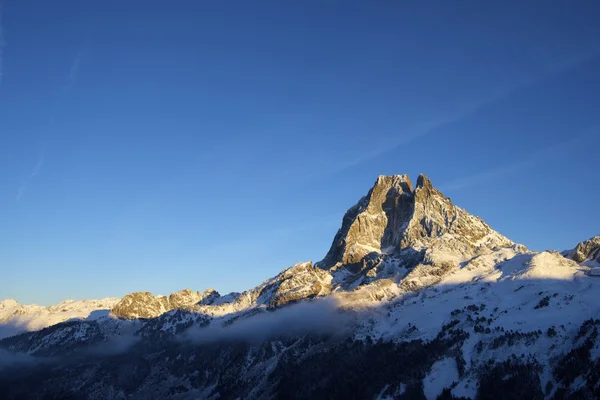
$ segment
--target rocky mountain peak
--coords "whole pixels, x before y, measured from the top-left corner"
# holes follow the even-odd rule
[[[582,242],[578,243],[574,249],[563,252],[564,255],[573,260],[579,263],[583,263],[588,264],[591,266],[600,266],[600,234]]]
[[[421,173],[414,188],[408,175],[379,176],[374,185],[364,197],[344,215],[342,226],[338,231],[328,253],[318,265],[322,268],[330,268],[335,265],[353,265],[361,262],[367,257],[398,252],[409,247],[416,248],[430,247],[435,240],[441,246],[461,255],[473,256],[481,250],[512,245],[511,241],[494,231],[480,219],[453,205],[451,201],[433,186],[429,178]],[[443,241],[438,240],[443,237]]]
[[[203,293],[190,290],[191,289],[185,289],[166,296],[155,296],[149,292],[134,292],[123,297],[111,310],[111,315],[121,319],[155,318],[170,310],[189,307],[199,304],[211,304],[220,294],[213,289],[209,289]]]
[[[395,188],[397,190],[407,192],[413,192],[413,185],[408,175],[404,174],[400,175],[393,175],[389,176],[383,175],[379,175],[374,185],[373,189],[377,189],[388,190],[391,188]]]

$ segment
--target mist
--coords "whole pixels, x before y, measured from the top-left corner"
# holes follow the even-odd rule
[[[280,336],[296,336],[306,334],[343,334],[347,333],[349,326],[355,319],[354,313],[341,310],[339,302],[333,299],[324,299],[290,305],[272,312],[265,312],[247,317],[242,316],[230,325],[224,327],[222,320],[213,321],[206,327],[192,327],[184,333],[183,340],[188,340],[198,343],[208,343],[222,341],[241,341],[254,343]]]
[[[138,336],[136,336],[131,332],[118,335],[112,335],[108,337],[106,341],[91,345],[91,346],[83,351],[83,354],[91,356],[104,357],[121,354],[126,352],[142,339]]]
[[[23,353],[19,353],[11,352],[0,348],[0,371],[6,369],[10,369],[18,367],[23,367],[36,365],[48,361],[48,359],[43,359],[37,358]]]
[[[100,342],[81,349],[79,352],[66,354],[58,356],[54,355],[50,356],[34,356],[21,352],[14,352],[3,349],[0,349],[0,370],[24,367],[33,367],[43,363],[60,365],[100,359],[121,354],[130,350],[134,345],[140,341],[140,338],[129,332],[125,334],[109,336],[106,341]]]

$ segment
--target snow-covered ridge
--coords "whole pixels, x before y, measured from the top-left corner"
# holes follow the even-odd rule
[[[189,363],[190,373],[182,375],[177,387],[162,386],[164,379],[143,379],[136,398],[155,396],[178,398],[178,392],[190,390],[188,398],[218,398],[218,389],[233,390],[226,382],[226,375],[235,376],[235,384],[247,382],[252,391],[266,390],[278,381],[266,382],[281,360],[302,363],[312,344],[302,350],[294,349],[297,337],[287,344],[280,337],[266,336],[264,326],[301,325],[330,318],[337,323],[333,331],[344,331],[359,349],[358,343],[386,343],[386,351],[404,343],[435,348],[435,357],[427,360],[429,352],[423,352],[420,366],[402,379],[396,375],[380,385],[370,398],[393,398],[415,389],[431,400],[446,391],[457,397],[476,398],[486,374],[501,362],[510,371],[513,364],[529,370],[545,398],[587,389],[600,391],[600,381],[594,371],[600,371],[600,305],[597,300],[600,287],[597,264],[600,236],[578,244],[575,249],[561,254],[556,251],[535,252],[500,235],[478,217],[470,215],[441,194],[426,177],[420,176],[415,190],[407,176],[379,177],[367,196],[349,209],[325,259],[319,263],[299,262],[247,291],[220,296],[214,289],[203,293],[185,290],[164,297],[145,292],[132,293],[112,304],[110,317],[64,324],[0,342],[8,350],[38,356],[62,354],[107,342],[128,332],[142,343],[136,350],[141,370],[151,367],[153,376],[165,376]],[[207,337],[255,337],[255,331],[262,331],[262,343],[242,354],[243,362],[219,364],[228,351],[217,351],[204,367],[196,366],[196,352],[185,358],[185,351],[201,351],[207,346],[193,346],[189,349],[164,349],[165,344],[192,341],[200,335],[206,343]],[[100,398],[115,397],[121,388],[107,380],[105,386],[89,389]],[[59,313],[83,309],[80,304],[64,302],[44,312]],[[0,313],[22,307],[12,299],[0,302]],[[499,380],[514,379],[500,368]],[[207,381],[199,384],[197,371],[202,370]],[[586,357],[577,360],[574,371],[572,358],[581,353]],[[298,309],[302,310],[300,324],[293,317]],[[156,351],[164,352],[166,358],[153,358]],[[330,346],[313,337],[315,346]],[[237,397],[253,397],[241,390]],[[560,373],[565,364],[570,373]],[[319,364],[307,364],[311,368],[320,368]],[[77,377],[84,383],[87,375]],[[390,364],[376,367],[394,368]]]
[[[330,296],[342,299],[345,304],[394,299],[406,293],[414,292],[438,283],[451,272],[481,261],[481,257],[503,248],[511,248],[514,254],[528,252],[524,246],[515,244],[489,227],[481,218],[473,216],[455,205],[432,185],[427,177],[420,175],[415,189],[407,175],[378,176],[373,188],[357,204],[349,209],[326,257],[314,265],[310,262],[298,263],[259,285],[242,293],[233,293],[223,296],[211,288],[202,293],[186,289],[168,296],[155,296],[148,292],[131,293],[120,299],[106,299],[98,301],[66,301],[55,306],[45,307],[20,305],[13,300],[5,300],[0,307],[0,323],[4,324],[4,331],[1,337],[27,330],[35,330],[74,318],[88,318],[108,315],[122,319],[156,318],[173,310],[180,309],[214,318],[225,318],[261,308],[274,309],[293,302]]]
[[[0,339],[9,336],[23,332],[37,330],[62,322],[70,320],[84,319],[93,320],[108,315],[109,311],[118,303],[119,298],[107,298],[98,300],[67,300],[55,305],[47,306],[42,306],[33,304],[29,305],[24,305],[19,303],[13,299],[7,299],[0,301]]]

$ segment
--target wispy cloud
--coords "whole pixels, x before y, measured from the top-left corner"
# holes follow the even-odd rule
[[[57,95],[54,108],[46,125],[45,129],[51,128],[55,124],[56,113],[62,102],[75,85],[77,79],[83,52],[79,51],[71,64],[63,87]],[[17,190],[16,201],[20,201],[25,194],[27,187],[32,181],[36,177],[40,174],[46,160],[45,151],[42,149],[30,173],[21,183]],[[0,48],[0,74],[1,72],[1,46]],[[1,24],[0,26],[0,44],[1,42]]]
[[[24,195],[27,184],[27,182],[25,181],[23,181],[17,190],[16,201],[20,201],[20,200],[23,196]]]
[[[34,166],[32,171],[30,175],[30,178],[33,178],[38,175],[43,165],[45,160],[45,156],[43,150]]]
[[[72,89],[76,82],[83,53],[79,51],[72,63],[70,67],[69,72],[67,76],[66,83],[63,92],[66,94]]]
[[[471,186],[484,183],[516,173],[530,167],[543,163],[556,157],[572,148],[576,148],[576,146],[592,135],[597,134],[598,127],[594,127],[593,129],[572,139],[549,146],[543,148],[533,153],[521,161],[508,165],[504,165],[451,181],[441,185],[439,188],[441,192],[449,192],[459,190]]]
[[[23,180],[17,190],[16,200],[18,201],[24,196],[26,189],[29,184],[40,172],[44,164],[45,160],[45,150],[41,149],[37,160],[28,176]]]
[[[351,158],[337,164],[329,173],[337,173],[372,160],[396,149],[400,146],[405,145],[420,137],[438,132],[445,126],[462,120],[501,100],[513,95],[528,87],[553,78],[562,73],[594,59],[600,55],[600,47],[596,47],[574,58],[555,63],[544,72],[533,78],[517,80],[511,84],[493,92],[485,94],[469,103],[463,104],[445,115],[440,116],[422,124],[386,141],[382,141],[379,145],[372,150],[362,154],[355,158]]]

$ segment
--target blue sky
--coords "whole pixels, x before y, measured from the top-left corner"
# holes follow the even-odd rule
[[[258,2],[58,1],[3,0],[1,4],[0,97],[0,297],[49,305],[68,298],[99,298],[141,291],[166,294],[187,287],[198,290],[213,287],[223,293],[247,289],[296,262],[323,258],[347,208],[365,194],[379,174],[424,173],[458,205],[485,219],[493,228],[533,249],[565,248],[598,233],[600,119],[600,7],[596,1],[498,2],[446,2],[346,1]]]

